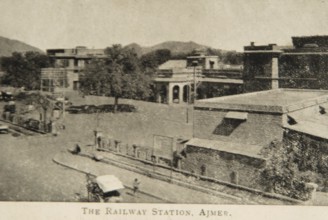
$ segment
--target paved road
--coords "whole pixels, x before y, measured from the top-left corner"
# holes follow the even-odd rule
[[[186,203],[195,204],[199,203],[212,204],[236,204],[239,202],[237,200],[221,196],[215,196],[195,190],[173,184],[156,179],[124,169],[114,166],[110,165],[100,162],[96,162],[88,158],[78,156],[74,156],[65,152],[55,156],[56,161],[82,171],[96,175],[101,175],[112,174],[118,177],[122,181],[124,185],[131,187],[133,180],[136,178],[141,181],[140,189],[159,198],[162,198],[166,201],[176,203]]]
[[[52,159],[58,153],[62,151],[66,151],[66,147],[63,141],[55,137],[39,136],[29,137],[23,136],[16,139],[9,134],[0,136],[0,201],[62,201],[66,202],[79,201],[85,201],[87,194],[85,186],[86,180],[85,175],[68,168],[63,167],[54,163]],[[158,203],[163,201],[149,196],[140,194],[137,198],[126,193],[122,196],[126,202]]]

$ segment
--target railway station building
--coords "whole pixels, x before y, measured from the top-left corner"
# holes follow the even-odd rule
[[[194,129],[193,138],[187,142],[181,154],[184,155],[180,162],[181,169],[194,173],[212,178],[253,188],[262,189],[259,183],[260,171],[266,164],[266,158],[262,153],[262,149],[269,146],[274,141],[281,141],[287,139],[295,139],[295,133],[300,138],[306,138],[310,140],[308,146],[299,146],[320,162],[321,170],[328,170],[328,112],[328,90],[279,89],[200,100],[196,101],[194,111]],[[299,141],[297,144],[303,143]]]

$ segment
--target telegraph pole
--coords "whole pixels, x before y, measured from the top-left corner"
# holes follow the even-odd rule
[[[198,61],[193,61],[192,64],[193,68],[194,66],[194,71],[193,76],[194,80],[193,85],[194,83],[193,99],[192,117],[193,123],[192,121],[193,127],[193,138],[194,136],[194,129],[195,125],[193,124],[195,124],[194,117],[194,111],[196,98],[197,94],[196,85],[196,68],[198,65]]]
[[[194,104],[196,99],[197,94],[196,85],[196,68],[198,65],[198,61],[193,61],[192,64],[194,68],[193,78],[194,80],[193,85],[194,83],[194,89],[193,96],[194,94],[193,100]]]

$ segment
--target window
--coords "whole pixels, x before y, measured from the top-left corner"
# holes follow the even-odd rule
[[[229,111],[225,116],[221,122],[215,129],[213,133],[213,134],[227,136],[231,135],[231,134],[239,125],[247,120],[248,114],[247,112],[239,112]]]
[[[231,135],[232,132],[243,122],[245,121],[237,119],[224,118],[220,124],[216,127],[213,133],[213,134],[227,136]]]
[[[209,61],[210,67],[210,69],[213,69],[214,67],[214,61]]]

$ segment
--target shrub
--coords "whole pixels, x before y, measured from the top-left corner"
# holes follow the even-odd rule
[[[262,155],[268,158],[266,166],[261,173],[261,183],[266,187],[268,191],[276,193],[290,197],[296,199],[305,200],[309,199],[311,190],[306,185],[305,178],[301,178],[300,172],[297,165],[294,161],[294,154],[293,149],[289,146],[277,141],[273,141],[268,147],[263,150]]]

